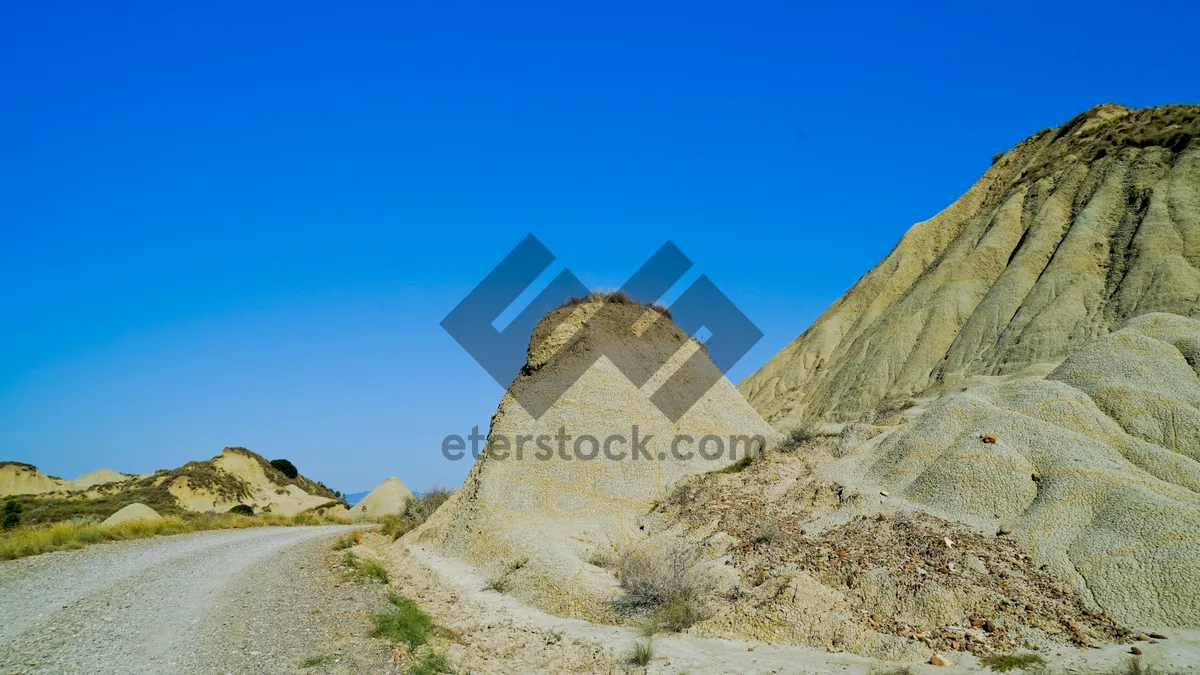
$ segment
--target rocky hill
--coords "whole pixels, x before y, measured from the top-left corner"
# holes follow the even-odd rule
[[[1200,317],[1200,140],[1200,106],[1182,105],[1134,110],[1110,103],[1090,109],[1058,128],[1046,129],[996,157],[993,165],[968,192],[932,219],[914,225],[891,252],[796,339],[738,388],[777,429],[794,426],[804,420],[850,421],[866,413],[983,378],[1045,374],[1085,343],[1121,328],[1129,319],[1153,311]]]
[[[1200,626],[1200,141],[1200,105],[1136,110],[1102,104],[1003,153],[967,194],[932,219],[913,226],[891,253],[793,342],[739,386],[757,410],[791,439],[776,454],[735,477],[708,475],[684,485],[691,500],[671,499],[645,523],[653,537],[680,530],[697,539],[718,533],[735,539],[733,565],[755,589],[701,629],[711,633],[800,642],[884,657],[928,658],[931,650],[981,652],[1126,640],[1140,629]]]
[[[134,503],[143,503],[163,515],[212,512],[223,513],[242,503],[257,511],[293,515],[310,510],[345,514],[345,505],[328,488],[301,475],[290,478],[259,455],[241,447],[228,447],[210,460],[190,462],[180,467],[137,476],[102,470],[68,481],[44,475],[31,465],[12,462],[0,464],[0,487],[6,496],[23,503],[23,520],[28,523],[49,522],[81,517],[101,520]]]
[[[107,469],[99,469],[72,480],[68,480],[43,474],[33,465],[10,461],[1,461],[0,466],[0,497],[23,494],[39,494],[53,492],[66,492],[77,491],[104,484],[128,480],[131,476]]]
[[[775,434],[723,377],[674,423],[656,407],[651,398],[675,370],[683,371],[681,380],[707,388],[711,360],[688,358],[704,348],[681,331],[662,309],[591,295],[552,312],[534,328],[524,368],[502,398],[491,423],[487,449],[475,463],[462,488],[409,538],[479,566],[507,591],[547,610],[580,617],[611,618],[612,575],[588,561],[611,556],[638,535],[638,520],[682,478],[729,466],[733,439],[740,438],[738,457],[745,457],[747,444],[757,435],[759,448]],[[634,369],[656,375],[639,387],[624,373]],[[689,440],[674,453],[671,442],[682,435]],[[546,410],[536,420],[523,406]],[[696,446],[705,438],[707,459]]]

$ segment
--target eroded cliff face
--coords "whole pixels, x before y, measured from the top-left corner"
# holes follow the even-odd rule
[[[588,562],[600,553],[619,549],[639,535],[638,520],[683,477],[720,469],[732,463],[735,443],[741,458],[752,445],[759,450],[775,433],[723,377],[709,389],[705,371],[715,368],[707,358],[689,359],[703,348],[655,308],[594,300],[557,309],[534,328],[524,369],[504,395],[492,420],[488,443],[460,490],[424,524],[401,542],[422,544],[482,568],[488,575],[503,579],[505,591],[545,610],[573,617],[612,620],[615,583],[610,573]],[[690,410],[673,423],[651,399],[668,377],[680,375],[704,393]],[[638,387],[616,363],[655,375]],[[545,413],[534,418],[524,406],[545,401]],[[708,457],[700,453],[699,443],[707,442]]]
[[[1136,110],[1104,104],[1084,112],[1061,127],[1040,132],[1003,155],[966,194],[932,219],[914,225],[891,253],[801,335],[738,387],[754,407],[779,430],[807,420],[845,421],[905,397],[938,391],[986,376],[1043,376],[1084,343],[1117,330],[1130,319],[1153,311],[1200,317],[1200,140],[1200,106],[1169,106]]]

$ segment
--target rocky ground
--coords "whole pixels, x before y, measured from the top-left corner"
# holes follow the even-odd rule
[[[690,633],[654,636],[653,657],[645,667],[628,664],[627,657],[639,634],[635,628],[602,625],[550,615],[490,588],[481,571],[420,546],[383,546],[388,542],[376,536],[364,540],[365,555],[376,555],[387,561],[393,572],[392,589],[417,601],[444,628],[434,647],[449,654],[459,673],[491,674],[546,673],[748,674],[752,673],[799,674],[923,675],[988,672],[971,653],[951,654],[950,666],[888,663],[847,653],[760,641],[712,638]],[[1064,648],[1057,652],[1045,651],[1046,675],[1124,675],[1129,656],[1129,645],[1108,645],[1087,649]],[[1200,633],[1174,630],[1167,641],[1141,642],[1142,666],[1161,674],[1200,672]]]
[[[209,532],[98,545],[81,550],[41,555],[0,564],[0,673],[296,673],[305,661],[320,657],[324,665],[303,672],[399,672],[390,645],[369,637],[367,612],[386,605],[386,594],[380,586],[342,583],[333,568],[339,558],[330,548],[330,541],[347,527],[297,527]]]

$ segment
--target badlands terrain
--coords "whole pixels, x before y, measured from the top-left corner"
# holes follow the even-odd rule
[[[1161,634],[1185,640],[1200,624],[1200,155],[1200,107],[1174,106],[1137,110],[1103,104],[1000,153],[978,183],[945,211],[911,228],[894,250],[789,346],[736,389],[721,381],[678,421],[671,424],[649,401],[669,373],[702,346],[671,329],[667,311],[602,294],[553,312],[533,332],[527,362],[492,418],[491,435],[548,434],[560,428],[602,437],[637,424],[661,437],[769,438],[764,456],[587,462],[484,453],[461,489],[427,522],[392,545],[399,565],[452,559],[525,608],[594,625],[628,626],[653,635],[791,645],[889,663],[981,668],[1003,656],[1024,654],[1057,668],[1099,673],[1122,665],[1114,653],[1141,655],[1168,673],[1200,668],[1195,649],[1165,649]],[[556,384],[599,351],[606,353],[536,420],[516,402]],[[660,363],[659,352],[678,355],[642,387],[635,387],[612,363]],[[775,667],[737,665],[696,667],[715,672],[772,672]],[[801,673],[824,661],[810,656],[794,666]],[[675,672],[652,658],[649,667]]]
[[[485,450],[458,491],[432,499],[389,479],[354,512],[312,480],[286,477],[249,451],[229,449],[203,466],[137,477],[105,475],[64,482],[15,465],[0,467],[0,488],[39,491],[21,498],[44,515],[87,503],[115,511],[136,494],[161,510],[223,511],[235,507],[368,518],[379,528],[196,534],[51,554],[0,564],[1,664],[17,671],[120,672],[108,654],[131,651],[130,671],[155,672],[777,673],[1037,672],[1052,673],[1200,673],[1200,146],[1200,106],[1127,109],[1102,104],[999,154],[975,186],[939,214],[912,227],[892,252],[788,346],[738,387],[722,378],[710,389],[708,348],[682,332],[654,299],[602,292],[569,303],[545,316],[531,335],[526,363],[498,404]],[[521,453],[510,439],[574,437],[576,452]],[[372,626],[371,614],[417,613],[422,635]],[[577,455],[586,437],[623,439],[622,457]],[[668,395],[698,402],[674,421],[659,410],[668,380],[685,385]],[[173,591],[188,586],[175,614],[161,608]],[[160,620],[178,624],[168,640],[150,627]],[[139,574],[151,575],[145,594],[128,584]],[[378,563],[370,580],[348,573]]]

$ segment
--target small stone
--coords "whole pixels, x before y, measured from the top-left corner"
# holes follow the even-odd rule
[[[985,620],[981,618],[975,618],[971,620],[971,626],[975,628],[983,627],[985,623]]]
[[[954,543],[950,538],[946,537],[942,540],[947,548],[952,548],[954,547]]]
[[[1165,635],[1158,633],[1152,632],[1148,634],[1150,638],[1161,640],[1169,639]]]
[[[1151,639],[1148,635],[1144,634],[1140,634],[1136,636],[1136,639],[1140,641],[1150,641]]]
[[[932,656],[929,662],[931,665],[938,666],[952,666],[953,664],[949,659],[940,653],[935,652]]]
[[[880,491],[880,495],[884,497],[888,497],[889,495],[890,494],[886,491]]]
[[[987,619],[984,624],[984,627],[987,632],[992,633],[996,632],[997,628],[995,622],[991,619]]]
[[[1143,651],[1139,648],[1135,646],[1130,649],[1130,653],[1134,655],[1142,655]]]
[[[981,441],[986,444],[994,444],[997,442],[997,438],[994,434],[988,433],[980,435]]]
[[[1007,535],[1012,534],[1013,528],[1011,524],[1005,523],[1000,525],[998,531],[1000,535]]]

